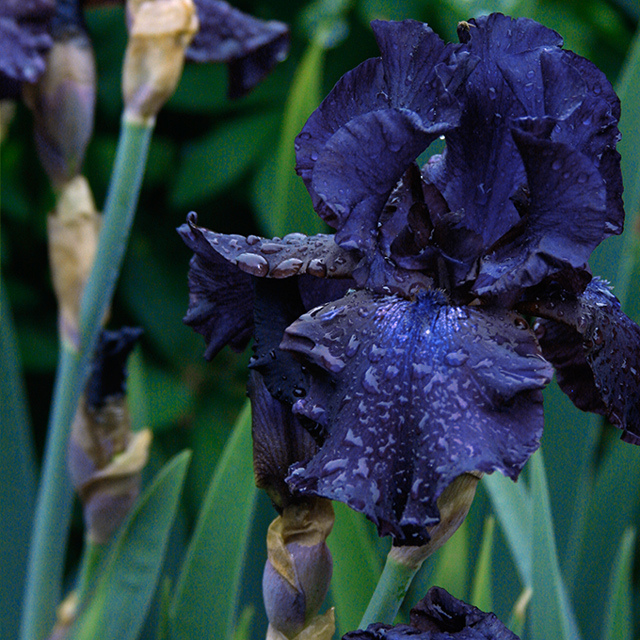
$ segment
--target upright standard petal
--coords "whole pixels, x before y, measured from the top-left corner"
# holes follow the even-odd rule
[[[514,19],[496,13],[462,24],[458,33],[468,52],[480,60],[457,96],[463,106],[460,126],[445,134],[447,145],[445,152],[425,165],[424,175],[443,195],[451,211],[461,212],[460,232],[481,234],[482,242],[474,258],[485,257],[474,290],[478,295],[501,297],[501,304],[512,304],[520,291],[558,272],[588,274],[587,260],[594,247],[606,237],[621,232],[623,217],[621,176],[617,151],[619,106],[609,82],[595,66],[572,52],[561,50],[562,41],[558,34],[528,19]],[[454,287],[476,279],[478,272],[471,249],[478,245],[471,234],[471,243],[454,228],[455,246],[452,256],[468,264],[467,275],[458,268]],[[569,282],[571,288],[581,290],[589,279],[588,275]]]
[[[549,137],[554,124],[551,120],[522,119],[512,131],[526,171],[528,190],[527,202],[522,206],[523,218],[503,242],[483,260],[473,288],[478,295],[499,298],[504,305],[511,306],[526,288],[533,287],[550,276],[561,278],[567,291],[582,291],[590,278],[588,260],[593,250],[606,237],[606,186],[596,167],[588,157],[564,143],[552,141]],[[583,274],[582,278],[573,274]]]
[[[437,498],[458,475],[470,471],[492,472],[497,469],[514,479],[537,445],[542,431],[541,389],[549,382],[553,370],[541,357],[535,337],[521,317],[506,311],[450,306],[442,292],[426,292],[416,302],[359,291],[307,313],[288,328],[281,346],[301,356],[311,371],[309,394],[294,404],[293,411],[321,424],[330,435],[311,462],[294,466],[288,481],[295,491],[337,499],[366,514],[377,525],[381,535],[393,534],[396,544],[422,544],[429,538],[425,528],[438,521]]]
[[[445,45],[439,37],[424,24],[408,20],[400,23],[373,21],[372,26],[381,51],[381,58],[368,60],[344,76],[308,121],[296,141],[297,169],[310,192],[315,209],[322,218],[337,230],[335,242],[346,248],[356,248],[366,252],[374,246],[377,220],[391,192],[410,164],[434,140],[457,124],[459,109],[453,93],[468,74],[469,58],[465,54],[457,55],[455,45]]]

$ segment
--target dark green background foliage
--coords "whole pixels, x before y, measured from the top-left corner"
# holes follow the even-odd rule
[[[178,90],[159,115],[133,233],[111,313],[110,326],[141,325],[146,332],[130,363],[130,391],[134,428],[152,427],[154,440],[149,477],[173,454],[187,447],[193,451],[180,517],[171,539],[165,571],[173,580],[214,469],[243,402],[247,355],[224,350],[211,364],[203,361],[203,340],[182,324],[188,296],[186,280],[189,254],[174,231],[191,209],[197,211],[201,225],[223,232],[270,235],[323,229],[293,168],[293,140],[306,118],[342,74],[378,51],[368,25],[372,18],[414,18],[426,21],[447,40],[454,40],[457,21],[494,10],[536,19],[564,35],[565,46],[595,62],[618,88],[622,66],[632,50],[640,9],[637,0],[394,0],[319,0],[307,4],[278,0],[247,0],[235,6],[258,17],[289,22],[293,33],[290,57],[249,96],[232,103],[226,97],[226,68],[213,65],[187,65]],[[640,501],[640,449],[622,445],[606,425],[575,410],[556,388],[549,389],[544,449],[560,565],[583,638],[604,638],[605,603],[614,558],[626,527],[637,526]],[[3,296],[9,299],[24,374],[36,459],[41,459],[57,356],[56,305],[50,282],[46,243],[46,216],[55,201],[34,151],[31,114],[21,104],[1,149],[2,226],[1,245]],[[484,537],[483,552],[493,569],[475,570],[486,516],[491,512],[486,490],[480,490],[465,529],[421,573],[409,599],[414,603],[433,581],[493,609],[507,622],[522,587],[502,526]],[[99,82],[95,132],[84,167],[99,207],[104,200],[116,148],[121,113],[120,72],[126,37],[122,8],[110,7],[87,11],[88,28],[96,51]],[[385,542],[377,542],[368,523],[352,517],[336,528],[333,544],[336,567],[333,601],[350,595],[351,607],[338,609],[340,632],[356,626],[377,578]],[[640,135],[622,142],[628,222],[624,239],[608,241],[594,259],[594,270],[612,280],[630,315],[639,320],[634,218],[638,208],[638,159]],[[259,497],[238,612],[255,610],[248,637],[260,637],[266,624],[260,605],[259,583],[264,559],[264,531],[273,514],[266,498]],[[629,82],[623,98],[623,131],[633,131],[630,113],[640,122],[640,99],[636,82]],[[70,548],[69,579],[73,578],[82,538],[82,523],[78,511]],[[25,504],[25,524],[32,495],[16,496],[3,481],[0,504]],[[0,627],[15,628],[15,610],[5,598]],[[17,443],[3,435],[4,456],[13,456]],[[4,342],[2,373],[6,383],[10,375]],[[534,620],[528,631],[531,638],[543,638]],[[8,331],[10,316],[3,305],[3,332]],[[640,75],[636,42],[636,65],[626,73]],[[226,585],[211,583],[223,598]],[[27,539],[17,542],[18,553],[24,553]],[[16,532],[1,531],[0,537],[20,537]],[[634,596],[640,582],[635,571]],[[22,581],[19,566],[13,579]],[[28,453],[29,442],[19,446]],[[640,629],[636,618],[634,638]]]

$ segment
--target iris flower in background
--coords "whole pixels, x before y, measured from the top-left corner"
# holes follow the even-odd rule
[[[19,97],[21,82],[35,82],[45,70],[45,55],[53,43],[48,28],[48,22],[55,9],[55,0],[5,0],[0,6],[0,72],[0,99]]]
[[[426,25],[412,21],[371,23],[382,55],[346,73],[311,117],[296,140],[297,170],[309,190],[316,212],[335,230],[335,235],[290,234],[281,239],[218,234],[198,226],[195,214],[178,230],[193,253],[190,272],[190,303],[185,321],[206,338],[209,359],[227,344],[239,351],[255,338],[252,366],[272,396],[289,408],[317,443],[282,473],[293,496],[320,496],[344,502],[373,520],[381,535],[393,535],[395,545],[420,545],[428,540],[427,528],[438,522],[437,498],[454,479],[466,472],[501,472],[515,480],[540,441],[543,427],[542,391],[557,369],[561,386],[578,407],[603,414],[633,443],[640,439],[640,328],[625,316],[606,283],[592,277],[587,263],[592,250],[605,238],[622,232],[624,217],[618,141],[619,102],[606,78],[592,63],[563,48],[561,36],[533,21],[494,14],[459,24],[460,44],[446,44]],[[420,167],[415,160],[440,136],[447,148]],[[533,330],[524,315],[543,318]]]
[[[442,588],[432,587],[424,598],[413,607],[410,614],[410,625],[403,624],[394,626],[378,623],[370,625],[367,629],[350,632],[343,636],[343,640],[401,640],[406,637],[415,640],[475,640],[518,640],[518,637],[504,626],[493,613],[485,613],[475,607],[455,598]]]

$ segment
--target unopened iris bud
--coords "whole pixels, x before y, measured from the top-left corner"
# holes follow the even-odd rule
[[[123,71],[123,91],[125,106],[125,117],[130,121],[148,122],[153,120],[161,108],[174,92],[180,78],[184,64],[185,52],[197,30],[199,25],[195,6],[192,0],[130,0],[127,5],[129,28],[129,40],[126,52]]]
[[[80,172],[88,143],[92,135],[96,94],[96,76],[94,56],[90,41],[83,25],[80,8],[76,0],[60,0],[52,24],[54,43],[47,55],[45,72],[35,84],[23,84],[23,94],[25,101],[34,113],[34,134],[40,160],[54,187],[59,189]]]
[[[48,232],[50,260],[53,283],[59,307],[59,324],[61,336],[76,346],[78,342],[79,312],[81,296],[92,267],[96,251],[101,219],[95,205],[89,185],[84,176],[78,176],[63,186],[59,194],[55,213],[48,217]]]
[[[124,389],[126,359],[141,333],[138,329],[125,328],[118,332],[104,331],[96,351],[93,370],[73,424],[68,457],[70,474],[83,504],[88,539],[97,544],[107,543],[126,516],[139,494],[142,469],[146,463],[152,434],[148,430],[132,433]]]
[[[332,560],[326,541],[334,522],[333,509],[329,500],[318,498],[311,498],[302,503],[285,507],[282,514],[272,522],[267,535],[268,558],[263,576],[263,596],[269,623],[268,640],[301,640],[305,637],[330,640],[335,629],[332,609],[322,616],[317,615],[329,589],[332,572]]]

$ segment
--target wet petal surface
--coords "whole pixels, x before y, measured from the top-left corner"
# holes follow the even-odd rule
[[[549,381],[553,370],[540,356],[536,340],[524,321],[513,313],[450,306],[439,292],[426,293],[415,302],[358,291],[304,315],[287,330],[281,347],[304,357],[312,372],[309,393],[292,407],[298,413],[325,426],[330,435],[318,454],[307,465],[296,465],[288,481],[295,490],[342,500],[374,521],[382,534],[394,534],[397,544],[416,544],[426,539],[425,527],[438,521],[437,498],[453,479],[465,471],[501,471],[514,479],[538,443],[542,428],[541,390]]]
[[[533,303],[530,311],[546,319],[539,321],[537,328],[543,353],[555,365],[559,385],[579,408],[603,414],[617,427],[623,430],[622,440],[640,445],[640,328],[622,312],[619,302],[602,280],[595,277],[579,297],[552,298]]]

